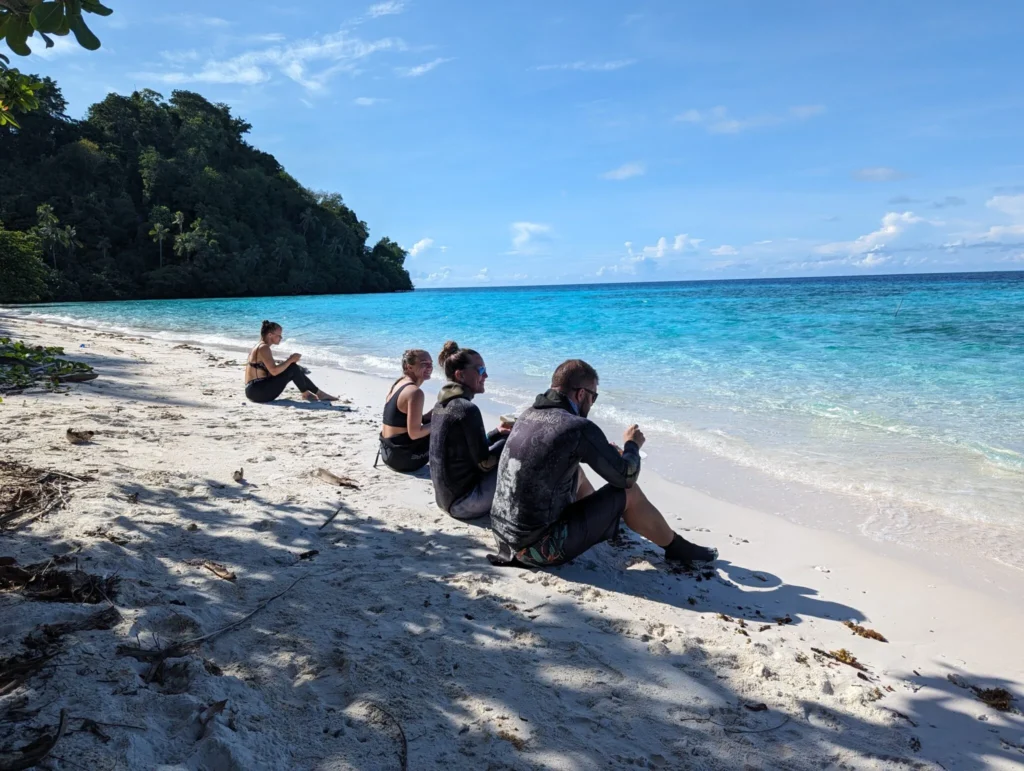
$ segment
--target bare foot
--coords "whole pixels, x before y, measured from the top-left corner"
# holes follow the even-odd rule
[[[319,401],[317,396],[311,392],[302,392],[302,398],[307,401],[311,402],[315,402]]]
[[[338,399],[338,397],[328,394],[322,391],[318,391],[316,395],[320,401],[334,401]]]

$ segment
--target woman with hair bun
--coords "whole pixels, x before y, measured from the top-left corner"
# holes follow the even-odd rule
[[[403,375],[392,386],[388,393],[384,406],[380,439],[380,457],[386,465],[396,471],[407,472],[415,471],[425,466],[429,459],[430,413],[423,414],[424,394],[420,387],[432,374],[433,366],[430,354],[422,349],[412,349],[404,351],[401,362]]]
[[[433,428],[430,440],[431,475],[438,506],[457,519],[472,519],[488,515],[496,489],[498,460],[511,427],[504,425],[489,433],[485,431],[480,410],[472,401],[473,397],[485,391],[487,370],[481,355],[474,350],[461,348],[453,341],[447,341],[437,360],[444,369],[447,381],[440,391],[433,413]]]
[[[277,399],[289,383],[293,383],[302,393],[302,398],[308,401],[332,401],[337,398],[322,391],[311,381],[298,363],[302,356],[295,352],[279,365],[272,356],[271,347],[280,343],[283,335],[283,330],[280,324],[266,320],[261,324],[260,341],[251,351],[245,366],[245,394],[250,401],[264,403]]]

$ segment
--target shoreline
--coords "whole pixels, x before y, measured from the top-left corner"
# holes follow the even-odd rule
[[[316,368],[317,385],[351,400],[356,413],[335,412],[325,405],[250,405],[241,394],[241,368],[197,349],[95,329],[84,350],[73,347],[70,325],[4,317],[0,329],[33,342],[64,345],[68,356],[94,362],[101,377],[64,395],[37,393],[8,397],[0,408],[9,454],[29,456],[37,467],[63,457],[71,474],[95,467],[114,478],[129,468],[182,489],[142,515],[162,524],[148,532],[110,492],[79,502],[31,527],[26,545],[17,533],[5,537],[21,562],[45,557],[44,543],[85,543],[90,558],[133,581],[147,574],[106,539],[86,537],[87,525],[113,526],[137,539],[144,564],[172,559],[160,542],[166,527],[186,516],[204,531],[221,529],[234,535],[228,561],[212,544],[196,552],[240,567],[237,588],[194,568],[184,568],[187,585],[210,603],[202,615],[176,608],[206,632],[213,628],[213,599],[244,610],[270,591],[244,592],[245,580],[268,582],[283,564],[268,558],[266,537],[278,531],[291,554],[319,547],[317,560],[345,571],[395,563],[375,580],[399,579],[399,597],[439,584],[466,592],[468,601],[503,595],[509,604],[557,605],[560,613],[515,621],[529,661],[538,655],[552,667],[539,679],[559,691],[589,693],[602,707],[586,720],[629,721],[599,683],[610,678],[617,689],[632,690],[643,742],[663,748],[643,755],[653,765],[669,757],[663,746],[673,731],[655,704],[680,700],[707,687],[696,652],[745,699],[769,702],[771,715],[786,714],[794,733],[781,741],[806,758],[779,755],[779,740],[768,733],[718,759],[705,757],[706,768],[737,767],[747,757],[771,767],[808,767],[825,752],[810,735],[819,708],[838,713],[850,737],[833,741],[857,767],[906,767],[879,758],[882,751],[949,768],[1012,767],[1024,757],[998,740],[1021,744],[1024,725],[1019,716],[991,711],[946,677],[951,674],[986,686],[1001,683],[1021,698],[1024,669],[1017,654],[1024,618],[1007,585],[989,594],[956,571],[935,570],[894,547],[794,524],[778,516],[728,503],[660,478],[646,467],[639,482],[675,525],[721,550],[718,576],[707,582],[663,574],[636,538],[623,553],[604,545],[558,571],[519,572],[491,568],[482,560],[491,543],[487,529],[450,520],[435,508],[428,480],[371,469],[385,382],[375,376]],[[481,629],[470,616],[496,623],[501,608],[436,619],[396,617],[389,627],[370,601],[354,615],[400,647],[403,636],[420,637],[436,623],[453,627],[416,647],[445,645],[467,625],[483,636],[453,660],[472,672],[474,657],[504,644],[505,634]],[[608,758],[615,730],[597,740],[585,720],[545,736],[542,715],[520,725],[533,767],[582,768],[588,741],[597,741]],[[336,490],[308,479],[316,465],[368,480],[339,520],[342,540],[326,543],[311,510],[333,512]],[[446,676],[474,695],[470,736],[478,743],[484,706],[512,702],[529,712],[533,693],[486,692],[487,671],[458,676],[448,667]],[[412,751],[468,763],[457,729],[411,743]],[[390,685],[375,680],[373,658],[361,653],[363,690],[400,693],[413,677],[433,681],[433,668],[415,667]],[[11,641],[58,608],[33,608],[0,595],[1,606],[22,608],[0,630]],[[135,630],[153,628],[147,590],[132,588],[117,603]],[[53,446],[66,422],[92,420],[101,434],[96,448]],[[869,668],[870,687],[850,668],[806,659],[812,646],[825,651],[848,648]],[[724,740],[714,726],[684,722],[695,748],[707,750]],[[134,415],[154,415],[147,423],[130,416],[123,427],[109,411],[110,400],[138,399]],[[792,618],[792,624],[740,632],[734,619],[772,619],[778,614]],[[339,674],[320,669],[303,682],[324,705],[332,702],[320,691]],[[230,469],[242,465],[257,489],[230,496]],[[840,622],[851,619],[886,635],[886,645],[854,636]],[[347,655],[372,642],[359,627],[344,623]],[[212,737],[244,767],[242,751],[226,728]],[[706,695],[685,709],[692,716],[730,700]],[[235,657],[246,659],[242,633],[222,643]],[[516,742],[504,741],[500,757],[517,769]],[[353,693],[340,685],[337,709],[351,709]],[[641,682],[653,667],[667,692]],[[445,569],[431,561],[447,538]],[[174,744],[169,737],[152,747],[153,759]],[[290,738],[314,729],[298,717]],[[383,556],[359,555],[360,538]],[[481,402],[487,426],[497,420],[490,404]],[[264,667],[275,654],[255,643]],[[498,672],[512,660],[508,651],[493,662]],[[636,742],[623,740],[617,750],[623,759]],[[299,647],[288,655],[292,668],[305,653]],[[917,727],[891,716],[892,710],[912,718]],[[421,531],[414,546],[394,547]],[[386,645],[383,668],[396,666]],[[585,672],[597,659],[605,673]],[[924,748],[909,751],[911,733]],[[159,446],[173,436],[173,454]],[[693,682],[679,682],[680,672],[690,672]],[[370,521],[384,529],[370,534]]]
[[[942,576],[954,571],[958,581],[981,592],[1006,598],[1024,593],[1024,567],[1018,555],[1024,554],[1024,531],[997,522],[972,522],[914,500],[914,490],[861,492],[843,491],[840,477],[814,483],[802,479],[803,473],[786,475],[760,466],[753,460],[705,444],[715,440],[713,434],[687,439],[657,427],[664,419],[638,419],[648,435],[649,458],[645,466],[673,484],[698,490],[716,499],[762,511],[768,516],[807,527],[836,533],[898,559],[908,560]],[[316,371],[339,372],[385,380],[393,375],[379,371],[385,360],[377,354],[345,349],[336,352],[316,347],[303,360]],[[211,333],[166,332],[117,324],[115,331],[158,341],[183,342],[236,354],[249,349],[240,340]],[[491,404],[494,415],[520,409],[533,398],[524,395],[532,383],[515,377],[511,385],[501,379],[500,362],[491,384],[497,392],[487,394],[480,404]],[[632,417],[613,404],[610,415],[600,406],[593,417],[612,437],[622,431],[621,420]],[[16,309],[0,309],[0,318],[26,319],[84,329],[97,321],[38,318],[32,310],[23,315],[7,315]],[[303,351],[301,340],[288,339],[281,345]],[[424,389],[431,395],[437,386],[435,380]],[[622,385],[609,378],[608,389]],[[364,359],[361,366],[345,361]]]

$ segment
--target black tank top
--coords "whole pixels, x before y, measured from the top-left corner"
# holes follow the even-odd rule
[[[398,406],[398,398],[402,391],[413,383],[406,383],[395,392],[392,397],[385,405],[383,413],[383,424],[390,427],[407,429],[408,424],[407,413],[401,411]]]

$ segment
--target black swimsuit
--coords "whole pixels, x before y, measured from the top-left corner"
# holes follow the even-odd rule
[[[245,394],[249,400],[259,403],[265,403],[274,400],[279,397],[289,382],[293,383],[300,391],[317,393],[318,389],[297,364],[292,363],[282,372],[277,375],[271,375],[266,365],[261,362],[249,360],[248,365],[257,370],[261,370],[267,374],[249,381],[245,387]]]
[[[406,472],[416,471],[426,465],[429,459],[429,435],[413,440],[407,432],[388,438],[380,434],[380,455],[385,464],[394,470]],[[406,383],[398,389],[386,403],[383,412],[383,425],[395,428],[407,429],[409,416],[398,407],[398,399],[402,391],[412,383]],[[423,416],[423,423],[429,423],[429,414]]]

